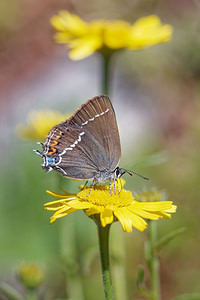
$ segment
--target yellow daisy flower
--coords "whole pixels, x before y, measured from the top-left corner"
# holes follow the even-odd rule
[[[173,28],[169,25],[163,25],[158,17],[154,15],[141,18],[133,24],[119,20],[95,20],[88,22],[86,22],[76,15],[71,14],[67,11],[60,11],[59,15],[51,17],[51,23],[58,32],[55,35],[56,42],[65,44],[70,49],[69,56],[72,60],[79,60],[89,56],[96,51],[101,51],[102,48],[113,49],[111,50],[126,48],[133,50],[140,49],[159,43],[167,42],[171,39]]]
[[[57,111],[49,110],[44,110],[42,111],[32,111],[28,114],[27,119],[27,124],[19,124],[17,127],[17,133],[21,138],[37,140],[44,140],[50,129],[55,125],[61,122],[61,121],[65,121],[69,115],[67,114],[63,114]]]
[[[111,188],[111,196],[107,185],[102,185],[100,186],[95,186],[90,193],[90,187],[86,187],[77,194],[61,193],[56,193],[49,191],[46,192],[54,197],[61,199],[56,201],[50,202],[45,204],[45,209],[51,211],[55,211],[51,219],[51,224],[57,219],[65,216],[77,210],[83,209],[87,216],[92,217],[98,214],[102,226],[104,227],[109,224],[117,220],[121,223],[122,227],[125,232],[131,232],[133,226],[142,232],[147,226],[147,222],[143,219],[157,220],[160,218],[169,218],[171,217],[170,213],[176,212],[176,207],[171,201],[149,202],[140,202],[135,200],[131,192],[122,188],[120,192],[114,194],[114,184]]]

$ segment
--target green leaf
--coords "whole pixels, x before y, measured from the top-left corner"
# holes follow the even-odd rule
[[[0,283],[0,289],[1,293],[9,298],[9,300],[24,300],[24,299],[20,293],[15,289],[11,286],[5,283]]]
[[[142,265],[140,265],[138,269],[138,273],[136,283],[138,290],[140,294],[140,295],[144,296],[144,297],[149,299],[152,300],[154,299],[152,292],[147,289],[143,280],[144,280],[144,269]]]
[[[141,287],[142,285],[143,287],[144,273],[144,269],[142,265],[140,265],[138,269],[137,279],[136,280],[137,288],[140,289]]]
[[[186,229],[184,226],[183,228],[181,228],[168,234],[159,240],[158,241],[154,246],[153,249],[154,253],[158,252],[161,249],[172,240],[187,230]]]
[[[174,298],[171,300],[200,300],[200,293],[198,294],[184,294]]]

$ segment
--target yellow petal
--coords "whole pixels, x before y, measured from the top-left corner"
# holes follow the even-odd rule
[[[128,208],[131,212],[143,218],[153,220],[158,220],[160,218],[162,217],[157,213],[149,212],[147,212],[147,211],[134,208]]]
[[[139,216],[138,216],[135,214],[131,212],[127,209],[127,218],[129,215],[129,217],[132,221],[132,226],[141,231],[144,231],[145,230],[147,226],[147,222]]]
[[[46,206],[43,207],[48,211],[58,211],[56,210],[61,209],[65,207],[66,206],[64,203],[63,205],[57,206],[53,207],[55,206],[48,206],[44,207]]]
[[[134,27],[135,31],[141,32],[139,31],[145,31],[145,32],[153,30],[159,28],[162,24],[159,17],[155,15],[149,15],[151,16],[143,17],[139,19],[132,25],[132,30]]]
[[[108,22],[107,26],[105,26],[104,37],[104,41],[106,46],[112,49],[117,49],[124,48],[126,47],[128,43],[131,30],[131,26],[129,23],[121,21],[111,21],[113,22]]]
[[[87,57],[91,55],[102,46],[102,42],[100,38],[99,40],[99,37],[92,36],[88,36],[82,39],[77,39],[71,42],[70,41],[69,47],[72,48],[69,53],[69,57],[73,60],[80,60]]]
[[[78,35],[78,36],[82,35],[86,33],[88,28],[87,23],[85,22],[79,17],[76,15],[68,13],[70,12],[65,11],[61,11],[59,16],[53,16],[50,20],[51,23],[53,27],[60,31],[63,31],[72,33],[74,35]]]
[[[56,216],[65,214],[69,214],[72,208],[73,211],[77,210],[75,209],[74,209],[69,206],[66,205],[60,208],[55,212],[53,216],[55,217]]]
[[[151,16],[147,17],[145,17],[140,19],[132,26],[130,38],[128,46],[128,48],[132,50],[147,47],[158,43],[165,42],[169,41],[171,38],[173,30],[172,26],[168,25],[163,25],[158,17],[154,15]]]
[[[96,206],[85,210],[86,215],[89,216],[96,214],[99,214],[102,210],[103,212],[103,208],[101,207],[97,208]]]
[[[132,220],[129,218],[127,218],[126,210],[125,208],[123,209],[116,209],[114,212],[114,214],[121,224],[124,231],[127,232],[132,232]]]
[[[69,206],[77,210],[78,209],[87,209],[93,207],[93,204],[90,203],[85,201],[80,201],[80,199],[75,199],[77,200],[73,200],[69,202],[68,203]]]
[[[167,213],[175,213],[177,209],[177,206],[176,205],[172,205],[171,208],[166,210]]]
[[[68,196],[69,198],[69,200],[74,199],[78,198],[77,197],[75,194],[71,194],[66,192],[64,193],[57,193],[47,190],[46,189],[46,193],[56,198],[66,198],[66,201],[68,201]]]
[[[160,218],[163,218],[170,219],[171,217],[172,216],[164,211],[162,212],[158,212],[158,215],[160,215]]]
[[[132,231],[132,227],[134,227],[141,231],[142,231],[147,227],[147,223],[140,217],[131,212],[128,209],[124,208],[122,209],[117,209],[114,213],[115,215],[118,219],[122,225],[123,229],[127,232],[131,232]]]
[[[72,40],[73,36],[74,35],[64,32],[58,32],[54,35],[54,39],[56,43],[66,43],[66,44],[70,41]]]
[[[134,201],[133,205],[132,203],[133,208],[137,208],[149,211],[154,211],[152,212],[167,210],[172,208],[172,203],[174,202],[170,201],[166,201],[152,202],[142,202]]]
[[[104,228],[107,224],[111,224],[113,221],[113,212],[110,210],[105,208],[101,213],[100,216],[101,223]]]
[[[69,208],[67,208],[69,209],[64,212],[60,213],[55,213],[50,219],[50,223],[56,222],[55,221],[56,219],[66,216],[70,214],[75,211],[75,209]]]

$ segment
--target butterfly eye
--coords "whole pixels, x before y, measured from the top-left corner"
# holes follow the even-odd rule
[[[115,174],[116,178],[120,178],[121,176],[121,170],[117,167],[115,171]]]

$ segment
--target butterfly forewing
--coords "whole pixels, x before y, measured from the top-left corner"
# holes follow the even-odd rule
[[[110,170],[114,170],[118,164],[120,159],[121,153],[120,141],[118,129],[116,121],[115,113],[111,103],[108,97],[101,95],[93,98],[89,100],[78,109],[68,121],[66,125],[74,125],[80,127],[87,132],[102,146],[101,151],[105,152],[104,156],[106,157],[105,163]],[[98,155],[93,157],[95,164],[99,165]],[[88,144],[88,147],[93,145]]]

